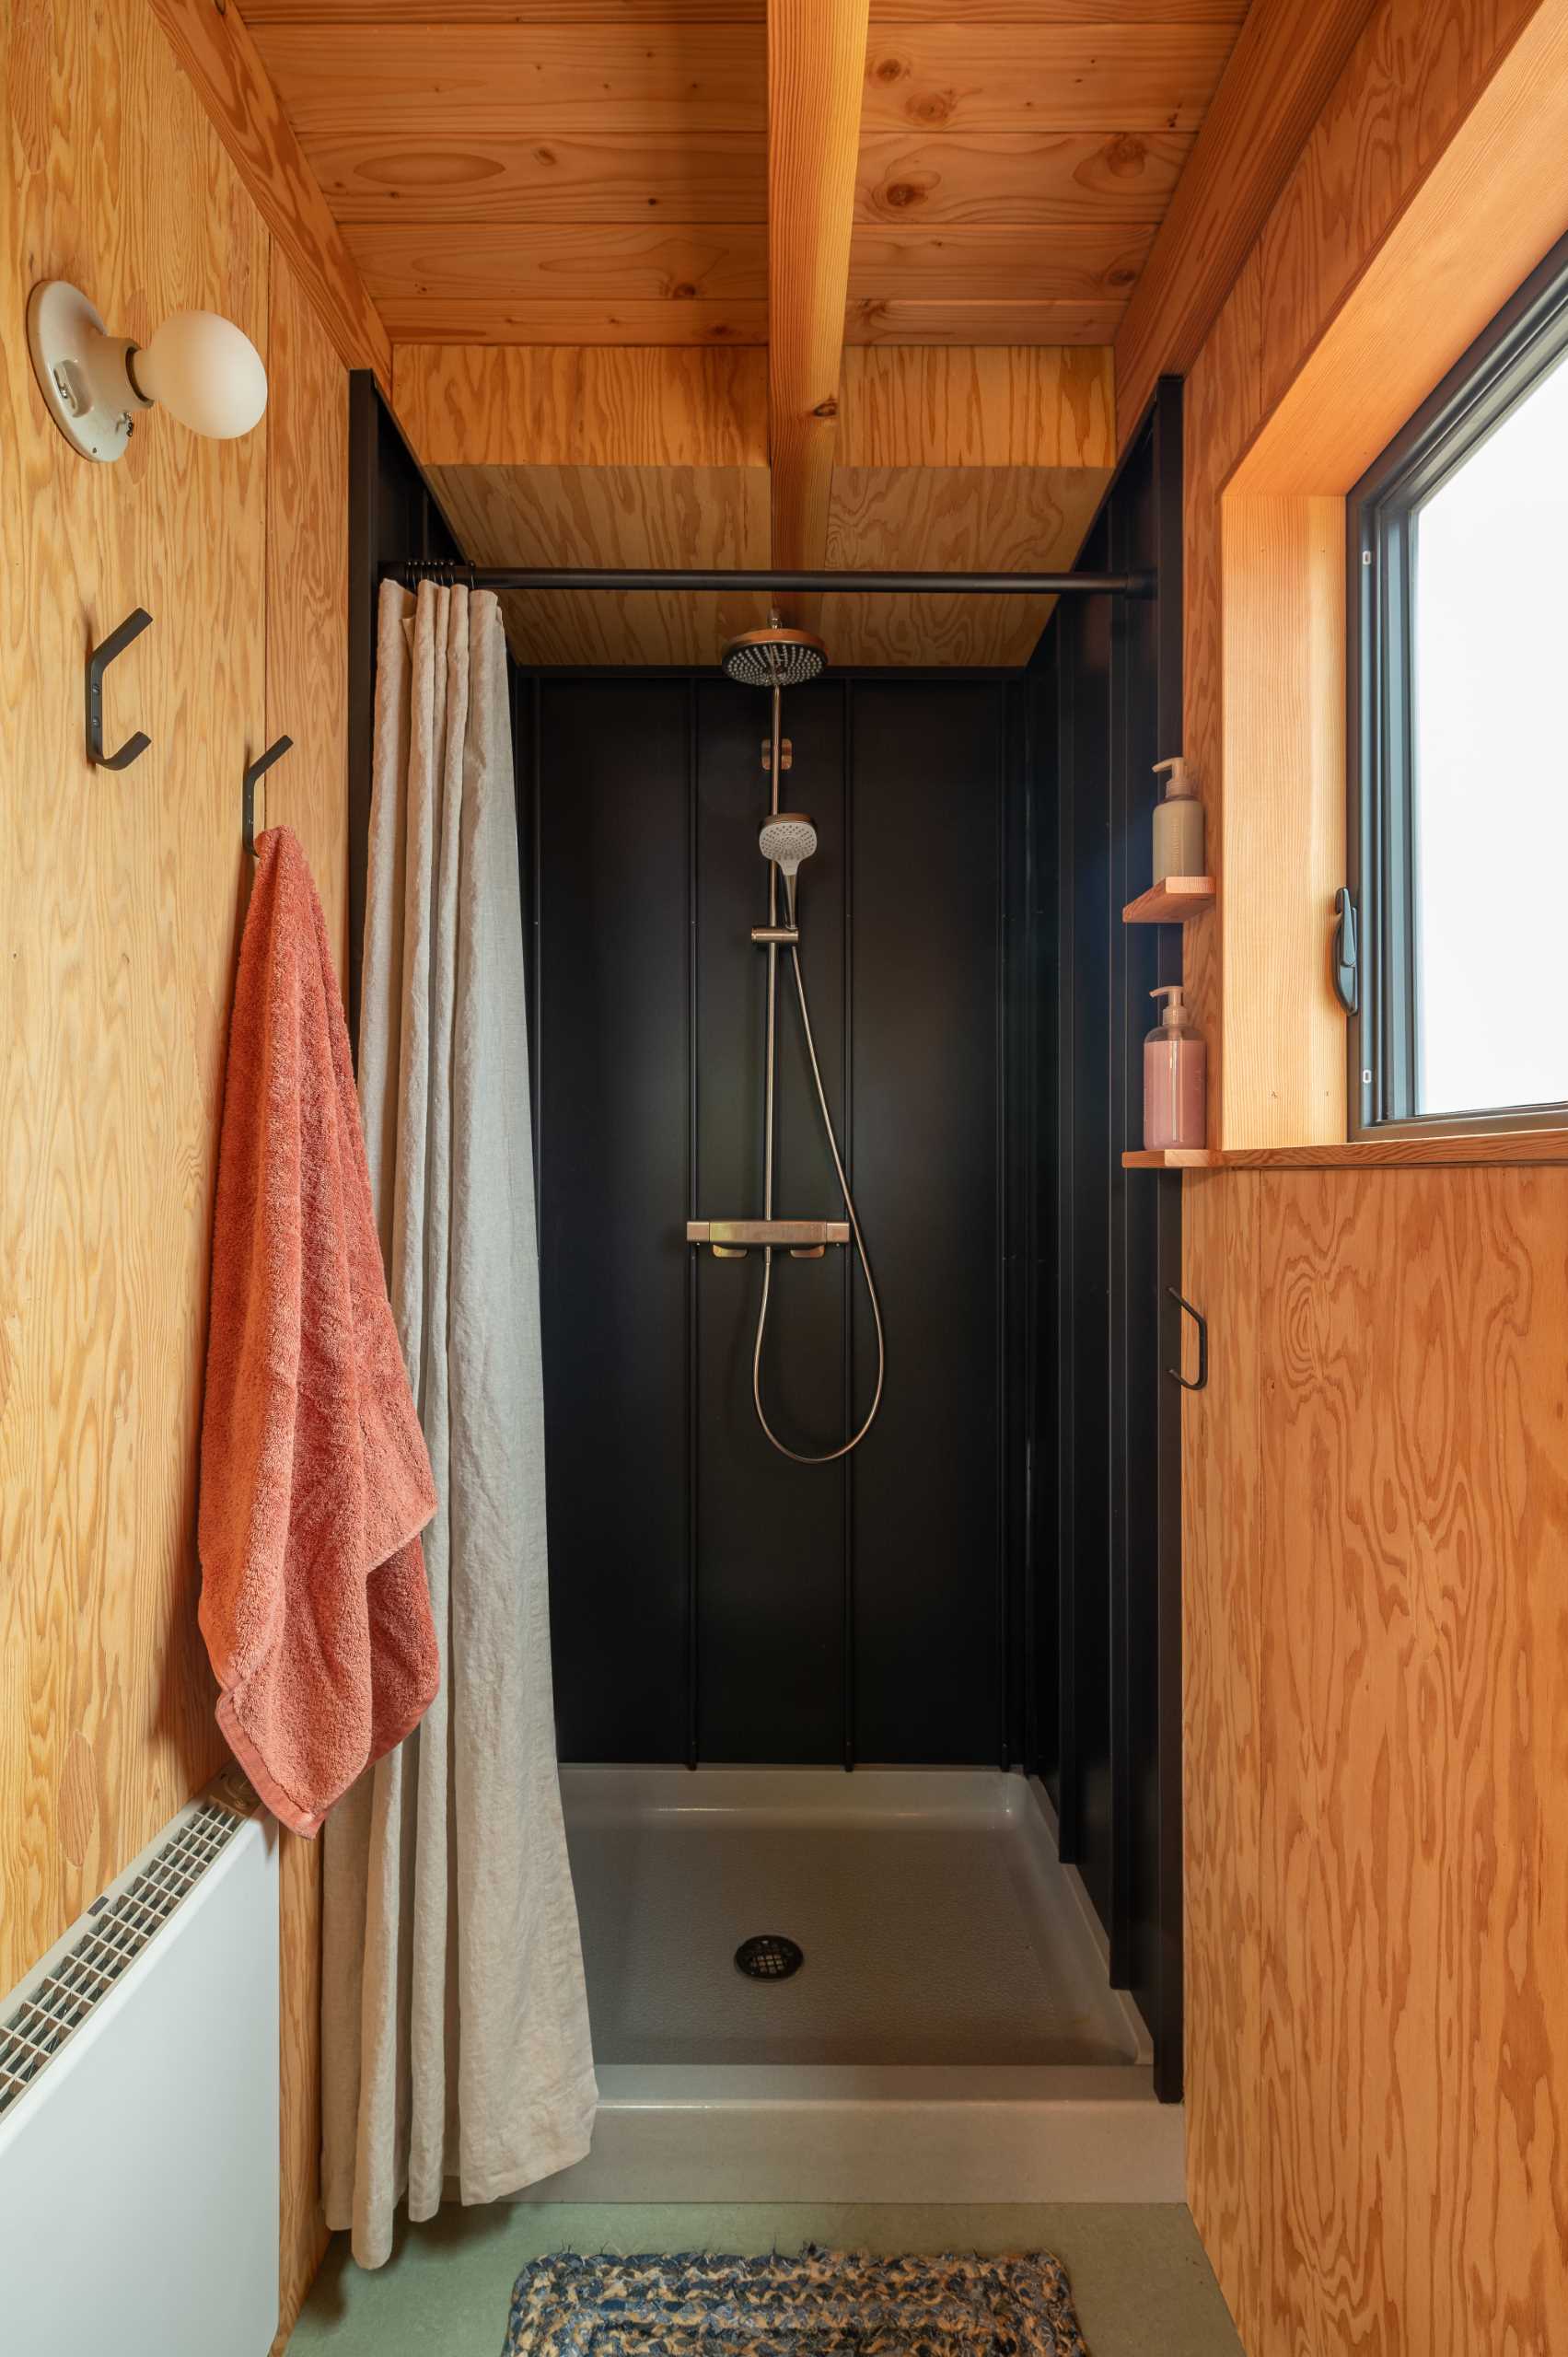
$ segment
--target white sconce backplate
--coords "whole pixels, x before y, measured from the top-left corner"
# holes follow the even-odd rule
[[[126,448],[133,430],[133,412],[143,405],[131,388],[126,364],[129,343],[109,337],[98,311],[81,292],[64,281],[42,282],[32,289],[28,305],[28,336],[33,367],[50,413],[71,445],[83,455],[103,462],[117,459]]]

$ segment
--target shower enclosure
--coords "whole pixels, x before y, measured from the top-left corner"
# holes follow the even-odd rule
[[[551,2198],[1173,2199],[1182,2185],[1180,2076],[1176,1429],[1169,1182],[1122,1176],[1147,989],[1172,947],[1118,921],[1142,883],[1154,761],[1179,746],[1179,396],[1167,387],[1106,502],[1086,564],[1158,573],[1157,597],[1063,601],[1028,674],[829,670],[785,693],[778,748],[756,687],[708,673],[517,670],[514,682],[540,1235],[552,1626],[559,1747],[603,2104],[591,2159],[538,2191]],[[439,518],[407,504],[378,412],[379,457],[355,462],[387,521],[368,562],[439,552]],[[809,812],[797,898],[764,900],[758,830]],[[844,1214],[841,1158],[886,1320],[886,1383],[863,1445],[844,1455],[877,1392],[882,1341]],[[775,1210],[847,1239],[709,1248]],[[804,1961],[753,1979],[736,1956],[758,1937],[794,1944]]]

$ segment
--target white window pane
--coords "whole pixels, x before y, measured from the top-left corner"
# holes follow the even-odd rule
[[[1568,1100],[1568,976],[1561,915],[1568,857],[1568,642],[1563,582],[1568,570],[1568,365],[1561,364],[1420,509],[1415,519],[1414,670],[1415,945],[1418,1041],[1417,1110],[1434,1115]]]

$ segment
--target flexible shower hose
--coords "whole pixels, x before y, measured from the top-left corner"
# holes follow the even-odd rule
[[[807,1455],[788,1447],[771,1428],[761,1399],[761,1365],[771,1294],[772,1246],[765,1247],[763,1283],[753,1356],[753,1399],[758,1420],[767,1439],[779,1453],[797,1463],[810,1465],[833,1463],[849,1455],[866,1436],[877,1413],[884,1385],[886,1349],[878,1300],[850,1186],[843,1167],[819,1070],[797,946],[789,947],[807,1055],[824,1127],[867,1292],[877,1343],[877,1375],[874,1393],[865,1421],[852,1437],[837,1448],[819,1455]],[[775,1084],[773,1045],[777,958],[770,949],[769,995],[768,1123],[768,1193],[772,1197],[772,1094]],[[785,878],[789,922],[793,929],[796,922],[795,878]]]

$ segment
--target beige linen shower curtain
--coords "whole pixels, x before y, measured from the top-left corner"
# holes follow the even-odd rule
[[[413,2219],[433,2215],[452,2181],[466,2203],[500,2198],[576,2161],[587,2152],[596,2102],[578,1929],[559,1802],[549,1645],[539,1300],[518,866],[505,643],[495,598],[424,584],[417,596],[390,582],[381,591],[359,1076],[371,1178],[395,1317],[433,1464],[439,1504],[424,1543],[443,1668],[440,1692],[418,1732],[361,1779],[325,1826],[323,1958],[323,2197],[329,2225],[350,2228],[359,2263],[377,2267],[390,2253],[394,2206],[405,2192]]]

